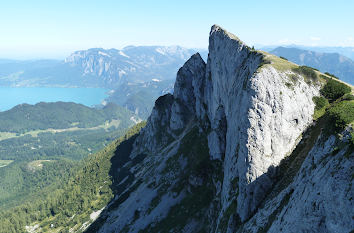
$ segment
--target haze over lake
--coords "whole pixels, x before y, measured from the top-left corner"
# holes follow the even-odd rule
[[[92,106],[101,103],[107,96],[107,90],[103,88],[66,88],[44,87],[0,87],[0,92],[2,97],[0,100],[0,111],[6,111],[19,104],[27,103],[28,104],[35,104],[39,102],[57,102],[55,101],[73,102],[83,104],[87,106]]]

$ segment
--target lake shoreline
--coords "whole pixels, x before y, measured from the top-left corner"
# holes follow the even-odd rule
[[[20,104],[28,104],[32,105],[36,104],[40,102],[72,102],[85,105],[85,106],[92,107],[99,105],[109,96],[108,94],[109,90],[104,88],[68,87],[12,87],[0,86],[0,92],[2,96],[0,100],[0,112],[7,111]]]

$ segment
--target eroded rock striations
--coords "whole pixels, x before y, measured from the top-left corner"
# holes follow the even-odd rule
[[[352,187],[350,177],[353,161],[352,154],[343,158],[343,154],[348,154],[348,146],[341,147],[335,158],[328,157],[335,144],[334,136],[327,139],[321,139],[321,124],[313,125],[314,104],[312,98],[319,95],[321,80],[313,80],[291,71],[296,65],[273,56],[250,48],[235,36],[215,24],[211,30],[209,40],[209,53],[206,65],[198,53],[193,55],[178,72],[173,95],[168,94],[158,99],[145,127],[133,143],[130,155],[132,162],[143,155],[143,160],[138,163],[128,162],[117,170],[127,169],[135,177],[128,182],[122,177],[118,181],[117,187],[126,187],[116,198],[104,212],[96,226],[102,232],[198,232],[202,230],[209,232],[299,232],[303,231],[324,232],[348,232],[354,227],[351,219],[353,215]],[[289,161],[288,167],[281,164],[284,160]],[[336,195],[344,201],[336,199]]]

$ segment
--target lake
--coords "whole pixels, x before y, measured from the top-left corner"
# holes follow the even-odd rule
[[[30,104],[35,104],[39,102],[57,102],[55,101],[73,102],[83,104],[87,106],[92,106],[101,103],[107,96],[107,90],[102,88],[67,88],[27,87],[0,87],[0,111],[8,110],[17,105],[25,103]]]

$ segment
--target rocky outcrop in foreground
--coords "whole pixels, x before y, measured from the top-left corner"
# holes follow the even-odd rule
[[[318,96],[323,82],[320,77],[314,78],[294,71],[297,65],[249,47],[235,36],[215,24],[211,30],[209,40],[209,56],[206,64],[198,53],[193,55],[178,72],[173,94],[164,95],[158,99],[145,127],[137,138],[130,142],[130,147],[117,148],[117,155],[130,153],[130,160],[117,167],[115,181],[116,197],[93,226],[101,232],[290,232],[349,232],[354,226],[352,219],[354,215],[352,182],[353,154],[345,137],[340,139],[322,132],[328,122],[322,118],[314,123],[313,118],[315,105],[312,97]]]

